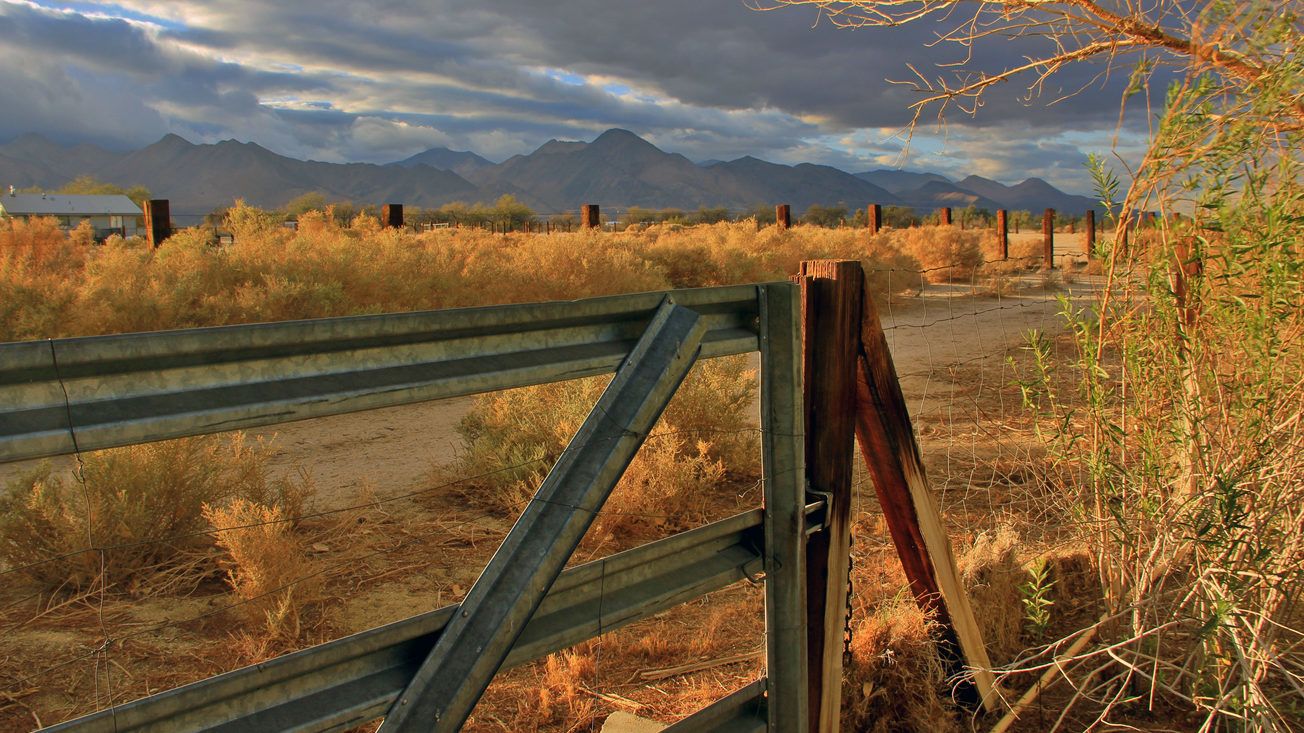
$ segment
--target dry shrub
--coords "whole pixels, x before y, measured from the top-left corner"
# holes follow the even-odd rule
[[[538,676],[537,692],[533,699],[525,698],[518,712],[518,719],[532,721],[535,726],[564,723],[567,730],[584,730],[596,721],[600,712],[595,700],[583,691],[584,686],[596,675],[596,662],[588,643],[574,648],[550,655],[544,661]]]
[[[723,483],[726,472],[724,461],[711,458],[712,444],[701,439],[695,444],[669,436],[662,439],[652,439],[638,452],[615,489],[604,505],[590,533],[599,543],[612,539],[619,540],[634,530],[682,530],[701,522],[708,516],[712,495]],[[669,424],[662,422],[662,430],[674,430]]]
[[[138,240],[111,239],[103,246],[91,246],[88,232],[65,237],[52,220],[3,223],[0,234],[0,340],[111,333],[586,297],[627,292],[784,280],[796,272],[802,259],[860,259],[870,272],[870,291],[882,294],[912,286],[886,272],[918,269],[918,263],[886,242],[869,245],[860,231],[801,227],[781,232],[773,227],[757,232],[750,223],[689,226],[656,225],[635,233],[585,232],[504,236],[473,229],[442,229],[420,234],[375,226],[374,217],[359,217],[347,228],[323,214],[304,214],[296,231],[282,227],[280,217],[239,203],[229,211],[225,226],[236,234],[234,245],[216,247],[208,230],[181,230],[155,251]]]
[[[994,533],[982,532],[975,540],[974,544],[961,556],[959,563],[962,579],[972,607],[981,611],[975,615],[993,665],[1002,665],[1012,660],[1024,647],[1021,638],[1023,618],[1019,586],[1029,578],[1018,557],[1019,538],[1011,528],[1001,528]]]
[[[926,226],[917,228],[888,230],[883,235],[902,252],[918,261],[920,269],[927,270],[923,277],[929,282],[972,282],[984,260],[979,233],[950,226]]]
[[[1009,240],[1008,255],[1010,260],[1018,263],[1025,268],[1037,268],[1043,264],[1043,241],[1041,232],[1018,235],[1011,235]]]
[[[58,333],[73,313],[77,299],[78,281],[70,276],[83,267],[90,241],[89,225],[70,236],[61,231],[53,218],[0,220],[0,341],[13,340],[22,337]]]
[[[46,587],[85,590],[99,584],[102,572],[104,584],[133,592],[148,592],[152,575],[189,562],[212,543],[202,507],[240,499],[281,507],[289,516],[299,513],[308,486],[267,476],[268,447],[261,441],[248,445],[242,432],[223,436],[196,437],[92,452],[81,457],[84,486],[73,476],[59,475],[47,462],[10,484],[0,502],[0,557],[10,567]],[[102,553],[87,547],[108,547]]]
[[[700,515],[700,499],[727,474],[734,478],[753,478],[759,474],[758,434],[749,414],[756,392],[756,375],[744,355],[704,361],[693,368],[613,495],[609,517],[602,523],[610,535],[625,524],[642,523],[648,514],[683,516],[685,523]],[[458,477],[476,477],[461,484],[467,496],[502,511],[518,512],[530,498],[600,396],[610,378],[597,377],[492,393],[479,397],[457,428],[466,445],[462,457],[450,470]],[[682,526],[677,520],[667,525]]]
[[[842,723],[844,729],[872,733],[943,733],[960,730],[958,718],[954,708],[946,704],[944,673],[924,615],[909,596],[899,596],[854,625],[850,662],[844,670],[844,683]]]
[[[299,539],[293,534],[289,516],[284,509],[239,498],[224,506],[202,505],[203,518],[215,529],[215,541],[224,554],[222,560],[228,582],[241,602],[240,610],[254,622],[262,624],[262,634],[243,632],[238,640],[246,656],[267,658],[283,647],[299,639],[303,631],[301,614],[305,607],[316,600],[320,591],[320,580],[312,574],[312,566]]]

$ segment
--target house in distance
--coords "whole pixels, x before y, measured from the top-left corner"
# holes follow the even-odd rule
[[[19,193],[10,185],[8,192],[0,197],[0,218],[18,218],[53,217],[57,219],[61,229],[68,230],[74,229],[84,220],[89,220],[98,240],[113,234],[128,237],[143,233],[142,210],[125,195],[84,195],[37,193]]]

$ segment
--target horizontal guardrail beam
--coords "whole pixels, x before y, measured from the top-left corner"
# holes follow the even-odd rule
[[[768,716],[766,691],[767,679],[761,679],[725,697],[666,728],[664,733],[760,733],[768,730]]]
[[[561,302],[352,317],[0,344],[0,463],[231,430],[610,373],[620,366],[651,320],[666,293],[646,293]],[[707,326],[700,356],[707,358],[757,350],[757,285],[672,291],[674,301],[701,314]]]
[[[155,695],[45,729],[52,732],[101,733],[231,733],[255,730],[310,732],[341,730],[381,717],[412,678],[459,607],[454,605]],[[755,578],[763,569],[763,511],[758,509],[567,570],[559,577],[507,657],[504,667],[516,666],[641,619],[746,578]]]

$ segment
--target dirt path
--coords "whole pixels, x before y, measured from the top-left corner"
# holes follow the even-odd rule
[[[433,468],[447,464],[456,458],[461,442],[454,428],[475,399],[467,397],[292,423],[256,433],[275,438],[277,453],[273,466],[288,472],[300,467],[316,482],[319,503],[326,507],[352,502],[359,491],[370,487],[378,496],[393,495],[419,487]],[[882,313],[894,360],[912,398],[925,386],[912,384],[921,373],[1021,346],[1026,332],[1032,329],[1045,331],[1063,328],[1057,295],[1084,291],[1084,284],[1063,290],[1043,290],[1030,276],[1027,289],[1008,297],[973,297],[967,287],[931,286],[922,297],[904,299],[884,307]]]

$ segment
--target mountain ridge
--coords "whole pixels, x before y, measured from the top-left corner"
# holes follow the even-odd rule
[[[778,203],[790,203],[797,214],[813,204],[844,206],[853,211],[870,203],[914,207],[922,213],[940,206],[1075,211],[1093,207],[1091,199],[1062,192],[1038,177],[1009,186],[975,175],[956,181],[932,172],[883,169],[852,174],[833,167],[809,163],[787,165],[750,156],[698,165],[679,153],[666,152],[629,130],[612,128],[589,142],[550,140],[532,151],[495,163],[474,152],[432,148],[394,163],[329,163],[282,156],[255,143],[232,140],[197,144],[171,133],[137,151],[113,152],[90,144],[60,145],[32,132],[0,145],[0,184],[56,188],[81,174],[123,186],[145,185],[158,197],[171,199],[173,212],[193,214],[228,206],[236,197],[265,208],[279,207],[301,194],[318,191],[331,201],[392,202],[431,208],[455,201],[488,203],[507,193],[542,213],[573,211],[582,203],[600,203],[607,211],[632,207],[692,209],[702,207],[745,211]]]

